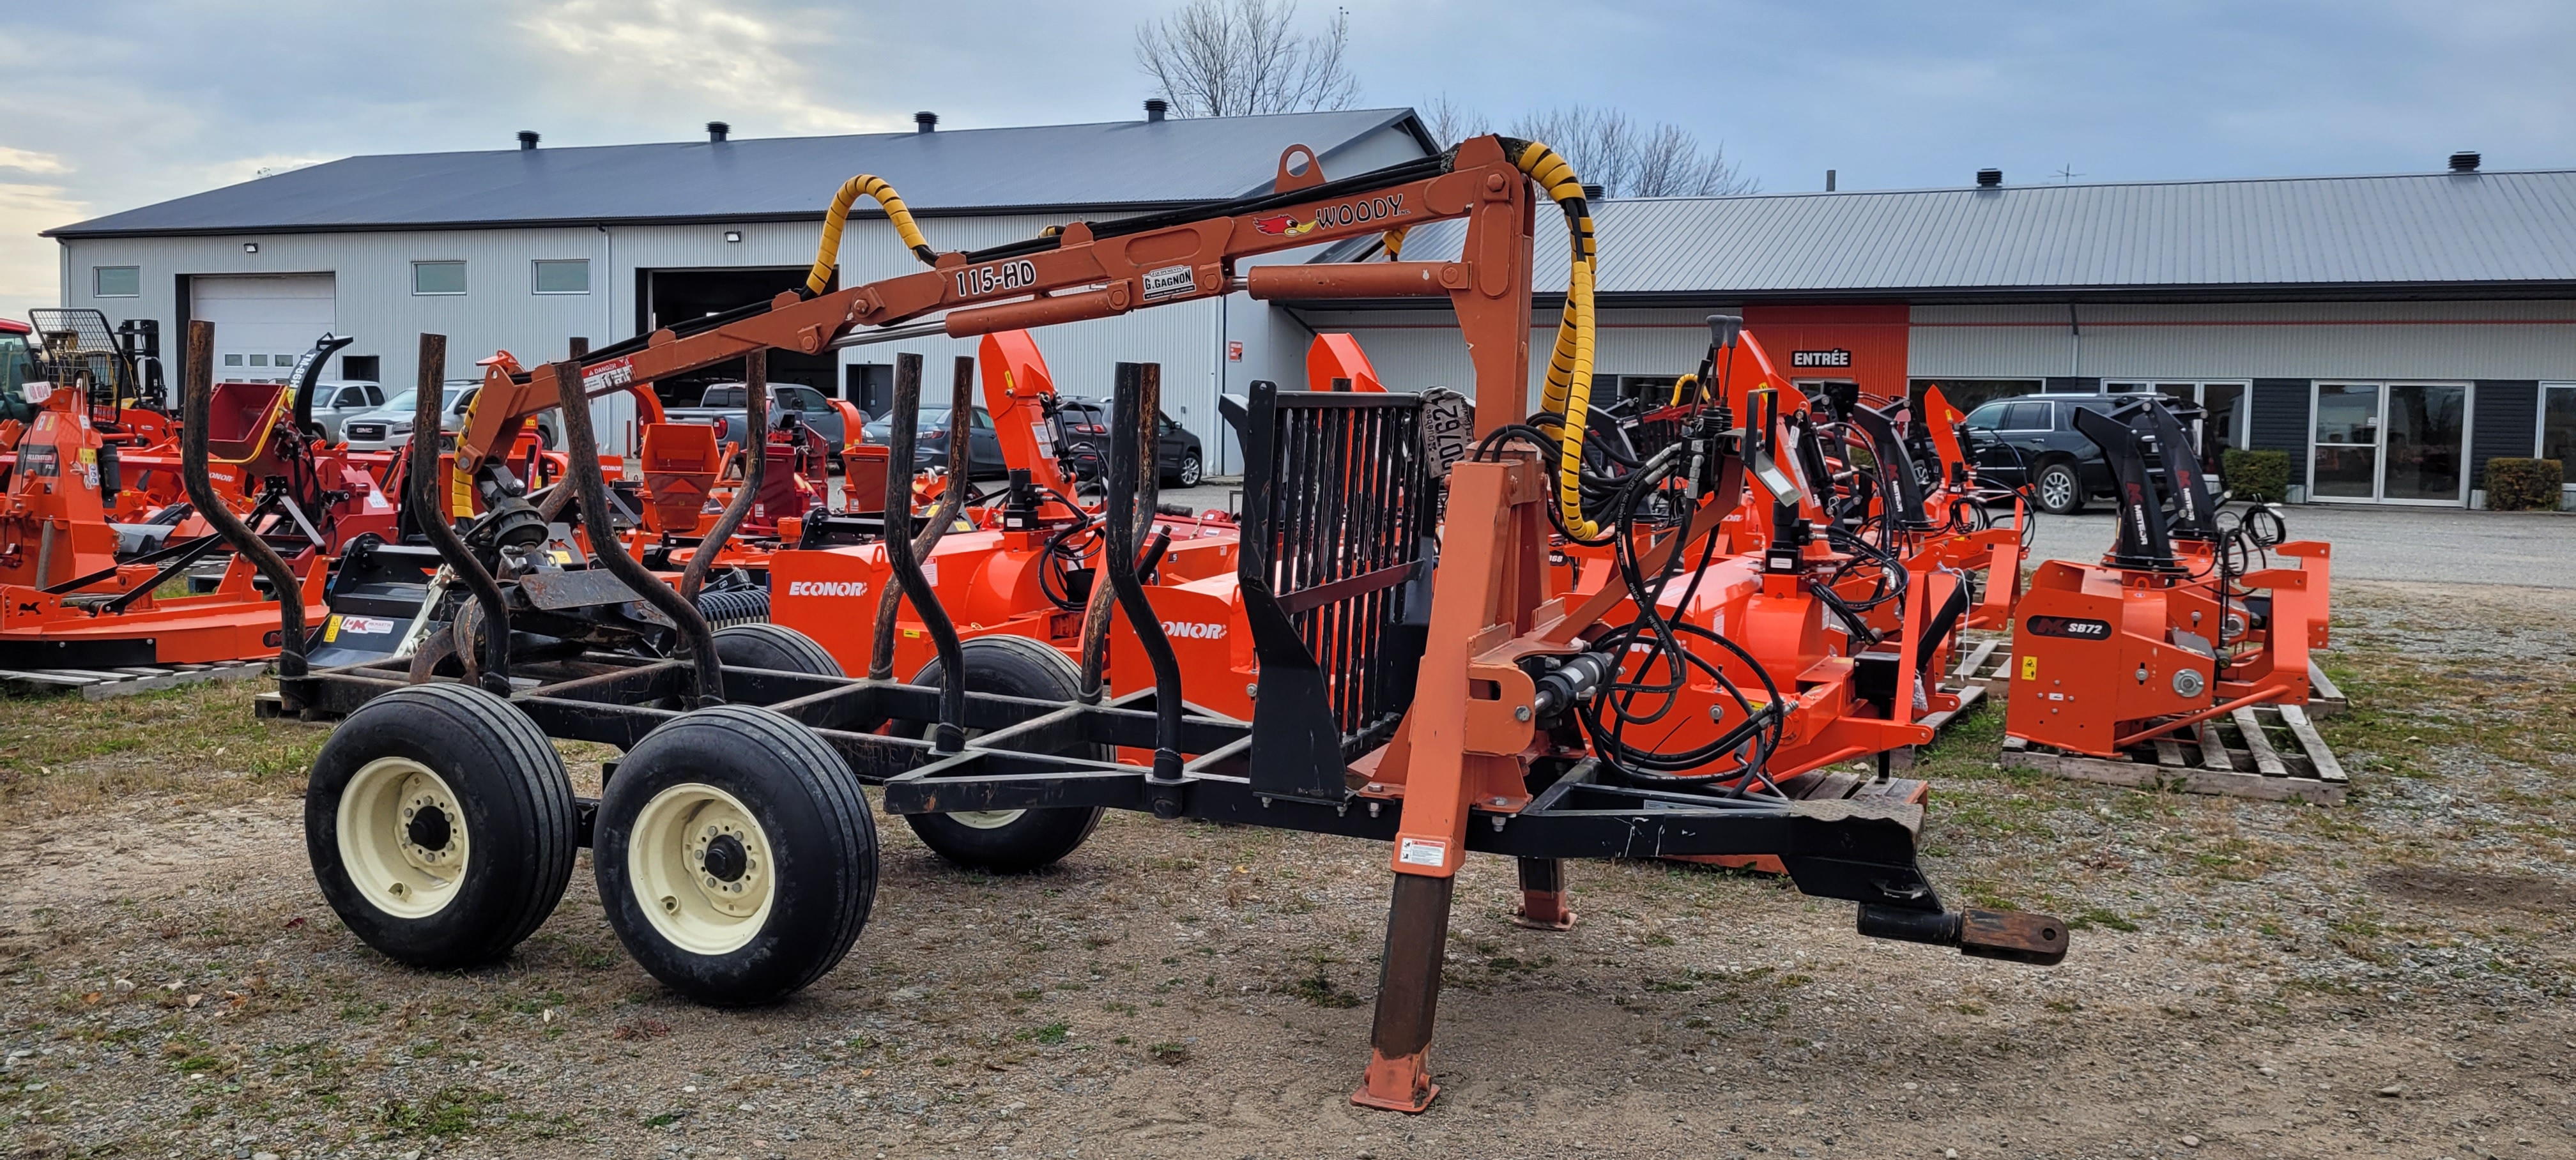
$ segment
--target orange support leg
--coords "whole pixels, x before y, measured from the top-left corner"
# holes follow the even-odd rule
[[[1514,916],[1515,924],[1532,929],[1561,931],[1573,928],[1577,915],[1567,906],[1568,896],[1565,886],[1562,859],[1519,858],[1518,870],[1523,899]]]
[[[1361,1086],[1350,1096],[1355,1104],[1410,1113],[1426,1112],[1440,1090],[1429,1075],[1427,1052],[1434,1025],[1454,878],[1400,873],[1395,879],[1372,1035],[1372,1054]]]

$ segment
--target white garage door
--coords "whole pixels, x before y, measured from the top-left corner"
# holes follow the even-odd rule
[[[214,323],[215,369],[218,381],[286,381],[297,359],[312,347],[317,338],[336,327],[336,282],[331,274],[263,276],[198,276],[191,279],[191,317]]]

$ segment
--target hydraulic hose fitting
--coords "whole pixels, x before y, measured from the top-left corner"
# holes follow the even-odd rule
[[[1535,676],[1536,692],[1533,699],[1533,710],[1536,717],[1544,719],[1590,699],[1617,670],[1619,659],[1613,652],[1587,651],[1565,659],[1561,664]]]

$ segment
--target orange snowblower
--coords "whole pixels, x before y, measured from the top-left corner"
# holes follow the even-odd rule
[[[2326,644],[2331,552],[2323,541],[2286,542],[2278,514],[2260,504],[2230,523],[2219,511],[2202,472],[2193,425],[2199,409],[2154,395],[2137,395],[2105,411],[2077,410],[2075,426],[2103,450],[2117,485],[2119,522],[2114,544],[2099,565],[2052,561],[2041,564],[2016,610],[2007,735],[2073,753],[2109,758],[2236,710],[2264,703],[2305,704],[2309,695],[2309,650]]]
[[[46,377],[28,382],[24,399],[35,411],[18,438],[0,534],[0,667],[101,669],[261,658],[280,649],[275,584],[263,589],[250,564],[236,553],[211,578],[196,574],[227,542],[207,529],[206,512],[172,508],[151,524],[114,522],[126,470],[150,470],[163,459],[127,455],[128,437],[153,429],[127,401],[115,358],[99,358],[104,318],[50,332],[35,364]],[[294,427],[293,391],[308,390],[327,355],[349,341],[325,336],[298,368],[292,385],[224,383],[206,435],[209,473],[223,472],[223,517],[242,518],[288,559],[290,587],[302,603],[316,603],[333,553],[350,538],[391,529],[392,511],[369,476]],[[180,463],[171,459],[162,472],[175,481]],[[114,422],[98,421],[103,410],[118,414]],[[205,591],[171,590],[182,582]]]

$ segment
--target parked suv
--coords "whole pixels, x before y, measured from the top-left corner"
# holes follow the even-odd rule
[[[325,442],[338,442],[345,436],[344,428],[351,419],[384,406],[385,398],[381,385],[370,381],[341,381],[325,380],[314,383],[311,418],[323,431]]]
[[[1978,407],[1965,418],[1980,480],[2011,487],[2027,486],[2038,509],[2053,515],[2080,512],[2088,498],[2110,498],[2115,484],[2099,447],[2073,426],[2072,415],[2078,407],[2105,412],[2124,400],[2124,396],[2089,393],[2043,393],[1993,400]]]
[[[1106,402],[1063,396],[1058,406],[1059,454],[1069,462],[1081,456],[1105,465],[1110,408]],[[1182,487],[1196,487],[1203,481],[1205,460],[1201,440],[1166,414],[1157,413],[1158,463],[1162,483]]]

